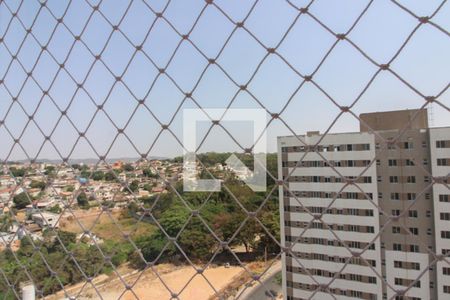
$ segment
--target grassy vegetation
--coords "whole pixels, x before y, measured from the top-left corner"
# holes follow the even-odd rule
[[[60,225],[63,230],[78,234],[83,232],[83,227],[92,231],[96,235],[104,240],[123,241],[123,234],[121,233],[129,234],[133,239],[139,236],[153,234],[157,228],[155,225],[143,222],[137,222],[137,220],[127,215],[126,208],[124,213],[114,212],[111,217],[107,214],[103,213],[99,216],[100,212],[86,213],[77,216],[78,222],[74,220],[73,215],[62,221]]]
[[[282,276],[281,272],[280,272],[276,274],[274,280],[274,282],[278,284],[278,285],[282,285]]]
[[[18,283],[27,280],[21,266],[25,266],[35,280],[38,288],[45,295],[51,294],[61,289],[61,285],[73,284],[101,274],[106,274],[128,261],[132,267],[145,268],[147,262],[153,262],[157,264],[164,262],[184,263],[186,254],[192,261],[207,262],[217,250],[221,248],[215,236],[222,241],[226,241],[229,247],[244,245],[246,251],[256,259],[266,253],[279,253],[278,243],[272,239],[280,237],[278,201],[277,193],[270,193],[274,188],[274,182],[269,179],[267,192],[254,192],[242,182],[234,178],[226,178],[223,183],[224,188],[218,193],[194,192],[185,193],[180,182],[175,187],[176,191],[172,190],[158,197],[151,197],[140,199],[141,203],[130,202],[129,207],[122,211],[102,212],[98,209],[77,210],[75,215],[60,220],[60,230],[57,239],[53,232],[46,232],[43,241],[34,241],[23,239],[17,257],[10,251],[0,252],[0,263],[9,282]],[[139,222],[130,215],[143,213],[142,206],[152,210],[152,214],[164,229],[164,234],[157,226],[143,222]],[[87,230],[104,240],[100,245],[101,251],[87,240],[80,243],[75,236]],[[214,164],[223,160],[224,155],[210,154],[202,157],[209,164]],[[35,255],[33,243],[37,246],[52,269],[58,270],[56,274],[51,274],[39,255]],[[7,282],[0,277],[0,296],[9,297]],[[271,174],[276,174],[275,158],[272,154],[268,160],[268,167]],[[140,250],[140,254],[122,235],[127,234]],[[67,258],[67,249],[73,254],[73,259]],[[176,237],[176,246],[171,240]],[[246,155],[246,162],[250,165],[250,161]],[[108,263],[103,256],[109,256]],[[182,255],[178,246],[184,250]],[[227,253],[226,247],[223,251]]]
[[[117,242],[109,240],[100,245],[101,252],[96,246],[77,242],[75,233],[61,231],[58,232],[58,239],[53,231],[44,231],[43,240],[32,240],[26,237],[21,240],[20,249],[15,253],[8,249],[0,253],[0,264],[2,267],[3,275],[0,279],[0,295],[7,299],[11,297],[8,287],[8,282],[12,283],[13,287],[16,291],[20,290],[20,283],[32,279],[38,291],[44,295],[53,294],[61,289],[62,285],[73,284],[84,280],[88,277],[94,277],[100,274],[110,274],[114,268],[116,268],[127,261],[134,249],[130,244]],[[104,259],[103,255],[110,257],[110,262],[106,263]],[[35,246],[39,249],[41,255],[35,255]],[[68,258],[67,251],[72,253],[74,259]],[[27,273],[23,272],[23,267],[27,268]],[[50,269],[55,271],[55,274],[51,274]]]
[[[110,218],[108,222],[103,222],[94,226],[92,230],[93,233],[103,239],[107,240],[111,240],[118,241],[123,240],[123,237],[121,231],[126,234],[129,234],[132,239],[145,235],[150,235],[157,231],[157,226],[148,223],[142,222],[137,223],[136,219],[129,217],[116,219],[117,227]]]

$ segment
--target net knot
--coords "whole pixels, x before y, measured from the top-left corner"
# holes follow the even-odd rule
[[[428,96],[424,98],[426,99],[425,100],[429,103],[432,103],[437,99],[433,96]]]
[[[427,16],[422,16],[424,17],[419,17],[418,19],[421,24],[423,24],[428,23],[430,18]]]
[[[346,37],[346,35],[344,34],[336,34],[337,39],[340,40],[344,40]]]
[[[388,70],[390,66],[389,64],[381,64],[380,67],[381,70]]]

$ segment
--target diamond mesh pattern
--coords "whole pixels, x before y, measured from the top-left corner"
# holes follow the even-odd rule
[[[356,182],[376,161],[375,157],[356,179],[350,179],[341,174],[319,151],[315,151],[345,183],[341,190],[354,185],[387,219],[376,238],[358,253],[351,250],[322,218],[323,214],[313,214],[289,188],[288,179],[278,181],[277,174],[267,173],[276,183],[264,196],[259,207],[247,208],[228,185],[223,186],[224,192],[242,215],[242,221],[229,239],[224,240],[202,214],[202,208],[214,199],[214,193],[207,193],[196,208],[180,193],[171,177],[155,168],[159,184],[176,195],[176,200],[189,217],[177,233],[162,225],[153,209],[165,201],[161,192],[150,207],[143,205],[129,179],[120,178],[109,159],[119,141],[129,144],[130,151],[148,164],[150,156],[164,135],[172,137],[180,148],[183,144],[173,125],[186,103],[202,110],[204,106],[196,93],[212,67],[220,72],[225,84],[233,86],[235,93],[226,99],[224,107],[230,108],[243,94],[270,116],[266,129],[275,124],[282,125],[291,135],[296,135],[295,126],[283,117],[307,86],[315,88],[339,112],[323,134],[328,134],[339,120],[349,115],[360,121],[354,109],[382,73],[389,73],[422,102],[418,108],[422,110],[434,105],[449,113],[449,105],[442,98],[448,90],[448,81],[436,94],[428,94],[397,71],[394,65],[417,33],[424,27],[438,34],[441,39],[449,39],[448,28],[435,20],[441,11],[449,8],[446,0],[440,2],[429,16],[420,16],[400,1],[389,1],[396,13],[407,16],[414,25],[391,57],[385,61],[379,61],[371,51],[358,45],[351,35],[371,11],[376,1],[367,1],[347,30],[337,32],[321,18],[317,0],[302,4],[297,1],[280,1],[279,5],[287,5],[294,17],[276,41],[269,41],[260,30],[247,24],[263,1],[256,0],[242,5],[242,17],[238,19],[219,1],[203,0],[195,16],[189,16],[189,25],[183,24],[184,18],[172,11],[176,1],[167,0],[162,4],[141,0],[122,1],[113,11],[107,9],[108,1],[68,0],[58,9],[49,1],[23,1],[0,1],[0,46],[7,55],[1,58],[5,64],[0,73],[0,87],[7,93],[0,116],[0,127],[11,141],[10,145],[2,142],[6,155],[1,165],[13,181],[9,201],[23,189],[29,203],[33,202],[28,177],[42,177],[45,192],[59,195],[57,173],[70,166],[74,175],[81,172],[69,163],[82,143],[97,159],[95,167],[87,175],[91,180],[98,169],[110,174],[115,187],[112,200],[126,195],[141,213],[137,214],[132,229],[124,228],[113,209],[93,193],[91,200],[102,208],[89,225],[74,207],[80,194],[91,194],[89,183],[69,193],[59,214],[60,220],[70,220],[91,244],[91,255],[103,258],[99,266],[79,259],[79,253],[85,250],[81,244],[70,249],[58,230],[50,227],[47,234],[53,236],[64,255],[55,263],[42,254],[43,246],[30,239],[30,257],[39,261],[66,296],[72,299],[79,298],[88,290],[95,296],[105,300],[103,287],[95,279],[107,267],[116,277],[116,284],[123,287],[123,292],[140,298],[133,288],[139,283],[148,279],[149,269],[174,299],[183,298],[183,293],[197,275],[204,279],[219,299],[227,295],[212,283],[205,272],[223,250],[228,252],[243,270],[249,282],[262,284],[261,279],[284,253],[289,253],[298,264],[303,265],[290,247],[282,247],[280,240],[260,219],[261,213],[280,186],[312,216],[309,225],[293,242],[300,240],[315,221],[319,220],[353,257],[359,257],[389,289],[396,289],[361,256],[376,241],[387,226],[399,217],[382,210]],[[368,81],[346,105],[329,91],[329,87],[316,78],[341,43],[355,50],[373,71]],[[183,261],[195,270],[195,274],[179,288],[173,288],[165,280],[159,264],[163,251],[151,261],[146,260],[133,236],[146,222],[152,222],[166,239],[165,249],[173,247]],[[331,42],[314,68],[308,72],[300,68],[280,51],[293,31],[303,26],[303,19],[322,28]],[[228,246],[251,221],[255,223],[282,249],[262,270],[255,271]],[[281,109],[275,110],[252,85],[269,59],[274,57],[281,61],[284,68],[295,76],[298,84],[282,102]],[[130,276],[112,261],[116,249],[105,250],[93,235],[103,220],[109,220],[121,241],[129,245],[145,268]],[[221,58],[232,45],[235,35],[246,33],[249,42],[258,44],[261,51],[255,54],[255,61],[241,67],[248,69],[249,77],[242,79]],[[201,266],[189,256],[179,242],[192,222],[199,222],[212,237],[207,242],[216,246]],[[205,13],[214,13],[226,22],[229,30],[222,41],[211,40],[217,51],[213,56],[201,46],[204,42],[195,33]],[[22,267],[21,276],[14,282],[8,275],[8,266],[0,266],[2,285],[12,298],[21,298],[19,284],[26,281],[37,282],[40,275],[30,273],[27,261],[19,258],[15,251],[10,251],[10,259]],[[22,152],[30,166],[41,159],[41,152],[50,147],[61,163],[55,170],[27,169],[21,177],[10,166],[14,152]],[[146,99],[159,88],[162,79],[180,99],[166,117],[160,114],[157,105]],[[133,134],[133,121],[143,112],[154,126],[156,133],[144,148]],[[190,75],[191,82],[179,76],[180,67],[177,54],[188,49],[202,61]],[[151,49],[158,42],[157,27],[166,27],[166,34],[178,39],[171,49]],[[328,292],[332,298],[336,298],[329,288],[350,262],[351,257],[326,285],[322,284],[304,267],[305,272],[318,286],[311,298],[318,292]],[[145,35],[137,37],[127,22],[137,6],[141,12]],[[244,153],[249,151],[220,121],[212,120],[211,126],[201,141],[199,148],[211,133],[214,126],[219,126]],[[59,274],[69,263],[73,265],[80,285],[72,287]],[[128,100],[119,116],[108,108],[115,92]],[[415,205],[415,201],[439,183],[449,189],[447,178],[435,178],[430,174],[430,183],[402,214]],[[100,120],[116,133],[99,142],[92,138],[92,131],[100,130]],[[145,81],[130,74],[143,63],[150,79],[138,88],[133,81]],[[394,144],[406,133],[408,123],[395,139],[388,141],[371,129],[384,148]],[[434,253],[424,242],[421,246],[434,258],[429,267],[433,267],[438,260],[450,264],[449,257]],[[41,95],[32,108],[25,102],[26,92],[32,87]],[[3,224],[13,221],[24,225],[23,218],[11,211],[4,214]],[[97,38],[91,24],[95,20],[109,35]],[[74,111],[79,104],[86,110],[85,120],[74,119]],[[61,78],[65,79],[64,93],[66,104],[59,100],[57,92]],[[95,72],[100,68],[108,75],[97,88]],[[418,278],[395,295],[402,296],[427,272],[425,267]],[[31,146],[22,142],[30,134],[36,136],[37,144]],[[234,293],[233,298],[240,298],[252,284],[248,284]],[[13,242],[1,236],[6,248],[14,248]],[[55,119],[50,125],[41,123],[42,117]],[[76,139],[64,138],[64,131],[76,134]],[[32,56],[23,55],[23,48],[33,48]],[[300,166],[309,149],[292,169],[291,173]],[[74,16],[74,7],[81,4],[84,9]],[[37,75],[44,66],[48,69],[45,77]],[[41,297],[47,293],[42,286],[36,291]],[[9,125],[14,118],[21,126]],[[413,234],[405,225],[399,224],[409,234]],[[41,17],[49,22],[43,27]],[[12,32],[21,34],[12,38]],[[37,209],[37,213],[42,215],[43,210]],[[94,43],[92,39],[104,39]]]

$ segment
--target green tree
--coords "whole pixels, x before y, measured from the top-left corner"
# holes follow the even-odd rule
[[[82,169],[80,173],[80,176],[84,178],[89,178],[91,174],[91,172],[87,169]]]
[[[96,246],[90,246],[86,244],[82,243],[78,243],[76,246],[72,247],[71,251],[72,251],[76,260],[87,276],[94,276],[103,269],[104,265],[104,261],[100,251]]]
[[[256,221],[252,219],[249,219],[244,225],[239,232],[236,237],[236,243],[241,244],[243,244],[247,252],[251,251],[249,250],[251,249],[256,249],[257,243],[256,244],[256,239],[258,235],[260,229]]]
[[[14,177],[23,177],[25,174],[25,168],[21,168],[11,167],[9,169],[11,173]]]
[[[179,238],[179,242],[180,246],[185,252],[189,257],[196,259],[202,259],[207,260],[213,249],[213,247],[216,243],[216,241],[209,231],[206,228],[199,218],[196,217],[191,219],[189,224],[186,227],[181,234]]]
[[[81,166],[78,164],[72,164],[71,167],[75,170],[81,170]]]
[[[127,172],[131,172],[134,171],[134,167],[130,164],[126,164],[123,166],[123,170]]]
[[[132,245],[128,243],[124,243],[112,241],[110,240],[106,240],[101,246],[102,252],[111,257],[111,261],[114,265],[116,267],[126,262],[128,258],[128,256],[132,253],[134,249]]]
[[[279,215],[277,209],[276,213],[269,211],[264,211],[259,218],[266,228],[268,232],[261,230],[260,234],[260,238],[257,246],[260,251],[264,251],[264,247],[268,251],[274,253],[279,253],[280,249],[278,244],[273,238],[280,242],[280,232]]]
[[[143,176],[145,177],[152,178],[156,177],[156,174],[153,173],[150,168],[146,168],[144,169],[143,170]]]
[[[174,237],[176,236],[188,219],[189,213],[186,208],[180,205],[173,205],[170,209],[166,210],[162,213],[159,221],[161,225],[169,236]]]
[[[128,186],[130,191],[133,192],[137,192],[139,188],[139,182],[137,180],[133,180],[129,186]]]
[[[10,213],[6,213],[2,215],[0,215],[0,232],[8,232],[13,224],[13,218],[11,214]]]
[[[76,189],[75,188],[73,185],[69,185],[65,187],[64,190],[68,192],[72,192]]]
[[[275,182],[274,178],[276,179],[278,175],[277,166],[278,162],[277,161],[277,154],[275,153],[270,153],[266,155],[266,168],[267,170],[266,183],[268,187],[274,186]],[[272,176],[268,175],[270,173]]]
[[[31,237],[27,236],[25,236],[25,237],[21,239],[21,242],[20,247],[18,253],[18,255],[23,256],[30,256],[33,254],[34,250],[33,241],[32,243]]]
[[[17,209],[22,209],[26,207],[27,205],[31,204],[31,200],[33,199],[30,199],[26,192],[23,192],[18,194],[13,197],[13,201]]]
[[[85,209],[89,208],[89,204],[87,196],[85,192],[83,190],[77,197],[77,202],[78,206],[84,209]]]
[[[134,201],[131,202],[129,202],[128,207],[128,211],[132,214],[136,213],[139,209],[138,203],[137,205]]]
[[[75,233],[61,230],[58,231],[58,236],[62,243],[65,245],[75,244],[76,242],[76,235]]]
[[[240,224],[233,223],[233,220],[235,220],[231,214],[226,212],[222,212],[218,214],[213,218],[212,227],[214,230],[219,236],[221,240],[225,241],[229,241],[229,240],[237,229],[239,225]]]
[[[47,187],[46,186],[45,182],[33,180],[32,181],[30,184],[30,187],[33,188],[38,188],[42,190],[43,190]]]
[[[138,248],[141,249],[141,253],[144,258],[146,262],[151,262],[157,259],[164,250],[163,256],[159,261],[172,257],[175,252],[175,247],[173,244],[169,244],[167,239],[161,232],[157,232],[149,236],[139,236],[135,242]],[[130,256],[130,262],[134,267],[139,268],[145,267],[144,261],[138,253],[132,253]]]
[[[151,192],[151,191],[153,187],[154,186],[148,183],[146,183],[145,185],[144,183],[143,189],[149,192]]]
[[[50,211],[50,212],[58,214],[61,213],[61,209],[59,205],[57,204],[54,205],[47,210]]]
[[[37,289],[42,291],[44,295],[49,295],[61,290],[61,286],[60,281],[64,285],[77,283],[85,279],[72,259],[67,259],[67,254],[64,250],[61,244],[62,243],[67,250],[72,252],[77,263],[83,270],[87,276],[94,276],[98,274],[108,272],[108,268],[105,267],[103,258],[99,251],[95,246],[90,246],[83,243],[75,244],[76,238],[74,233],[59,231],[57,239],[54,231],[43,231],[44,241],[37,240],[33,241],[28,237],[24,237],[21,241],[20,249],[13,255],[11,251],[7,250],[0,252],[0,264],[2,268],[3,279],[5,275],[9,282],[16,284],[27,280],[28,273],[33,278]],[[113,260],[119,263],[123,262],[123,255],[130,252],[127,247],[117,245],[114,252],[120,255],[116,257],[113,256]],[[0,280],[0,294],[3,299],[15,299],[14,295],[10,296],[7,291],[10,289],[5,285],[5,280]],[[51,275],[46,263],[51,267],[49,268],[57,271],[58,280]],[[39,248],[40,255],[35,255],[34,245]],[[22,266],[27,269],[27,273],[23,272]],[[13,288],[19,289],[18,285]]]
[[[105,176],[103,172],[101,171],[96,171],[92,173],[92,179],[96,181],[98,181],[103,180]]]
[[[42,282],[42,290],[45,295],[47,295],[55,293],[60,289],[58,280],[56,278],[52,277],[46,277],[48,278],[44,278]]]
[[[115,181],[116,179],[116,178],[115,174],[111,172],[107,172],[106,174],[105,172],[104,179],[104,180],[109,181]]]
[[[53,174],[54,173],[56,169],[55,166],[49,165],[50,166],[46,166],[45,169],[44,174],[49,175]]]

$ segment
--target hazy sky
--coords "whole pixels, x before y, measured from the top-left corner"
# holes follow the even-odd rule
[[[175,138],[166,130],[156,139],[161,127],[144,106],[138,106],[137,99],[142,99],[157,118],[166,125],[173,118],[170,128],[182,140],[182,109],[197,107],[190,99],[181,106],[184,95],[165,74],[158,75],[158,71],[142,52],[136,53],[127,70],[123,73],[135,51],[134,45],[143,44],[143,49],[159,68],[164,68],[183,92],[190,92],[209,62],[187,41],[183,41],[167,68],[167,63],[182,38],[165,20],[159,17],[145,41],[146,35],[155,19],[153,11],[163,11],[167,1],[128,1],[100,0],[99,11],[91,14],[96,1],[75,0],[71,1],[52,0],[41,10],[38,0],[25,0],[16,15],[28,29],[33,23],[31,34],[27,34],[17,18],[13,18],[9,10],[16,11],[21,1],[5,0],[0,5],[0,78],[0,120],[0,158],[21,159],[27,157],[17,145],[13,147],[13,141],[4,124],[15,138],[19,138],[29,157],[54,158],[60,157],[27,115],[33,115],[45,135],[49,135],[61,155],[76,158],[97,157],[83,137],[76,143],[79,131],[86,132],[86,137],[99,154],[111,157],[135,157],[151,149],[148,155],[169,156],[180,155],[182,150]],[[270,112],[279,112],[292,96],[291,102],[281,116],[293,131],[301,135],[310,130],[326,130],[341,111],[312,83],[307,83],[294,94],[303,80],[278,55],[268,55],[247,88]],[[241,28],[235,31],[216,61],[223,69],[210,64],[192,95],[203,108],[225,108],[239,89],[238,85],[247,83],[267,52],[250,34]],[[450,37],[429,25],[422,25],[390,67],[424,95],[437,95],[449,85],[450,55]],[[390,60],[417,24],[417,20],[388,0],[375,0],[348,37],[376,62],[384,63]],[[341,105],[351,105],[378,69],[346,41],[340,41],[314,76],[313,80]],[[303,75],[313,72],[336,39],[310,16],[301,15],[276,51]],[[390,73],[385,71],[379,74],[352,110],[357,114],[372,111],[419,108],[424,104],[423,99]],[[257,2],[244,25],[265,47],[276,47],[299,13],[285,0],[262,0]],[[189,37],[206,57],[215,58],[236,26],[217,7],[210,5],[204,10]],[[336,33],[346,32],[369,2],[361,0],[346,1],[316,0],[309,8],[309,12]],[[206,3],[199,0],[176,0],[169,3],[163,15],[182,34],[188,33]],[[255,1],[233,0],[214,0],[215,4],[235,22],[243,21]],[[200,151],[228,151],[238,149],[232,140],[219,128],[214,128]],[[442,1],[436,0],[398,1],[420,16],[430,16]],[[250,124],[225,124],[236,139],[245,147],[249,146],[253,135]],[[293,134],[281,121],[277,120],[268,127],[268,151],[276,151],[276,136]],[[245,91],[240,91],[230,107],[236,108],[261,108],[260,104]],[[345,114],[332,128],[333,132],[358,131],[358,120]],[[433,108],[433,126],[450,126],[449,112],[435,104]],[[450,4],[446,4],[432,20],[446,30],[450,31]],[[448,89],[438,100],[450,107],[450,94]],[[136,146],[137,152],[123,134],[118,136],[116,127],[125,128],[124,132]],[[54,21],[68,8],[63,20],[65,26]],[[119,29],[107,40],[113,30],[111,24],[119,24]],[[199,129],[198,138],[207,131],[204,123]],[[16,60],[12,61],[9,51],[16,55],[26,72]],[[308,1],[290,1],[301,8]],[[82,42],[75,42],[72,34],[81,35]],[[104,102],[103,111],[97,111],[96,105]],[[64,109],[76,128],[61,113]],[[25,75],[30,70],[37,83]],[[12,103],[12,97],[17,97],[25,112],[18,103]],[[80,90],[72,78],[84,85]],[[101,56],[101,61],[95,61],[92,54]],[[122,82],[115,82],[115,76],[122,76]],[[40,45],[48,45],[42,55]],[[50,91],[43,96],[42,89]],[[58,70],[62,62],[65,69]],[[86,131],[94,115],[95,119]]]

